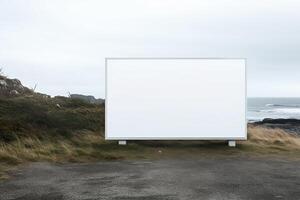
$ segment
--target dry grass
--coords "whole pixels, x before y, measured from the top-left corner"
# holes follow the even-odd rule
[[[17,139],[16,141],[9,143],[0,143],[0,161],[9,164],[16,164],[25,162],[30,161],[48,161],[59,162],[76,161],[80,161],[98,159],[107,159],[105,152],[96,151],[101,149],[96,147],[104,143],[103,139],[99,133],[97,133],[86,131],[75,133],[70,139],[62,138],[44,138],[40,139],[36,137]]]
[[[252,126],[250,125],[248,128],[248,141],[244,143],[246,144],[250,144],[262,147],[275,147],[273,146],[279,147],[283,149],[290,150],[300,150],[300,137],[295,134],[289,133],[281,129],[274,129],[262,127]]]
[[[48,137],[40,138],[32,136],[27,138],[18,139],[12,142],[0,143],[0,178],[7,178],[5,171],[16,165],[28,162],[42,161],[55,162],[90,162],[102,160],[127,159],[149,159],[177,157],[198,156],[207,156],[211,157],[222,156],[239,156],[244,155],[261,156],[268,155],[266,156],[282,155],[285,157],[291,156],[300,158],[300,137],[286,132],[280,129],[269,129],[261,127],[255,127],[250,125],[248,128],[248,140],[238,142],[238,148],[229,148],[225,142],[185,141],[165,141],[131,142],[126,146],[120,146],[113,142],[106,142],[99,132],[85,131],[79,131],[75,133],[70,138]]]

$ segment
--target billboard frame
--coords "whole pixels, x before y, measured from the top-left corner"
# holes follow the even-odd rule
[[[112,140],[119,141],[119,144],[126,144],[127,139],[128,140],[168,140],[172,141],[187,140],[212,140],[210,141],[217,140],[222,140],[231,142],[239,140],[247,140],[247,58],[242,58],[236,57],[232,58],[228,57],[106,57],[105,60],[105,140]],[[245,88],[244,92],[245,96],[245,114],[244,118],[245,124],[244,136],[242,137],[109,137],[107,136],[108,118],[108,114],[107,110],[109,102],[108,95],[108,86],[107,82],[108,68],[108,61],[110,60],[244,60],[245,64]],[[231,146],[230,143],[229,146]],[[235,142],[234,145],[235,147]]]

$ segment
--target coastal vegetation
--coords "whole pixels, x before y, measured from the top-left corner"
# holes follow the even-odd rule
[[[0,75],[0,80],[4,80],[0,84],[0,177],[3,178],[7,177],[7,170],[19,165],[37,161],[61,163],[68,162],[93,162],[101,160],[134,159],[162,159],[176,157],[180,157],[227,156],[280,156],[290,159],[300,159],[300,137],[295,134],[279,128],[269,128],[260,124],[248,124],[248,141],[239,141],[237,148],[228,148],[226,141],[131,141],[127,146],[120,146],[114,141],[105,141],[104,134],[104,116],[105,108],[103,103],[100,104],[92,103],[79,99],[67,97],[53,97],[35,92],[21,85],[20,81],[11,81],[6,77]]]

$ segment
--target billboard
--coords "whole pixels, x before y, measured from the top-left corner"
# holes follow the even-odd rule
[[[106,58],[106,71],[105,138],[109,140],[242,140],[247,139],[246,112],[246,59],[238,59],[179,58]]]

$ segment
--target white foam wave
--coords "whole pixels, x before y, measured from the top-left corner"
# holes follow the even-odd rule
[[[300,108],[277,108],[275,109],[271,109],[261,110],[261,112],[273,113],[284,114],[299,114],[300,116]]]
[[[273,104],[267,104],[264,106],[269,107],[271,107],[275,105]]]
[[[282,104],[265,104],[266,107],[286,107],[291,108],[289,107],[295,108],[299,108],[300,106],[300,105],[296,104],[290,104],[286,105]]]

